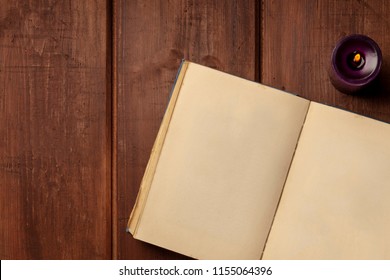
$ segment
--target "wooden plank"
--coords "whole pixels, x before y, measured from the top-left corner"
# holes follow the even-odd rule
[[[117,44],[114,49],[114,72],[118,74],[113,83],[117,93],[117,126],[114,131],[117,147],[116,178],[117,186],[115,204],[117,219],[118,232],[114,236],[114,249],[116,258],[125,259],[183,258],[182,256],[174,254],[163,249],[135,240],[125,232],[127,221],[135,200],[144,171],[161,121],[168,102],[168,97],[182,58],[209,66],[252,80],[257,79],[257,37],[256,13],[258,6],[256,0],[238,1],[209,1],[205,0],[199,1],[180,0],[168,1],[129,1],[119,0],[114,9],[114,40]]]
[[[329,1],[325,0],[310,1],[312,0],[276,1],[264,0],[262,8],[262,20],[263,24],[262,35],[262,65],[261,81],[266,84],[298,94],[308,99],[331,105],[389,122],[390,118],[390,81],[387,77],[389,74],[388,61],[390,49],[390,35],[389,31],[390,23],[388,17],[390,6],[386,0]],[[352,33],[358,33],[367,35],[373,39],[380,45],[384,58],[379,87],[375,89],[367,96],[352,96],[343,94],[334,89],[329,80],[327,71],[330,61],[331,52],[337,41],[344,36]]]
[[[107,3],[103,1],[21,1],[1,1],[0,20],[0,226],[0,259],[105,259],[111,257],[110,159],[110,109],[109,72],[106,65],[109,60],[107,49],[107,37],[109,33],[107,27]]]

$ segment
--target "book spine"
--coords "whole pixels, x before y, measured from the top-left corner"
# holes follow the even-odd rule
[[[162,149],[169,126],[179,94],[180,90],[189,62],[183,60],[179,69],[174,86],[170,95],[170,100],[167,108],[161,125],[154,144],[152,149],[150,158],[145,171],[136,200],[135,204],[129,218],[127,232],[129,232],[136,238],[137,231],[147,199]]]

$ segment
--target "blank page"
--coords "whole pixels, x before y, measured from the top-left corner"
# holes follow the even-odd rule
[[[312,102],[306,120],[282,196],[265,250],[263,259],[390,259],[390,125],[348,112]]]
[[[134,236],[138,239],[199,259],[259,259],[263,249],[297,141],[309,104],[307,100],[205,67],[190,62],[184,78],[157,166],[147,200]]]

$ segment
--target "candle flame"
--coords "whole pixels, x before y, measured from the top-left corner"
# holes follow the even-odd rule
[[[357,52],[353,58],[353,62],[357,63],[360,62],[361,58],[361,55],[358,53]]]

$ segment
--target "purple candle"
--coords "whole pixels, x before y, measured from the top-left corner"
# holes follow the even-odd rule
[[[331,63],[329,74],[332,84],[340,91],[349,94],[357,93],[365,89],[370,86],[379,74],[382,62],[382,55],[379,46],[370,38],[364,35],[350,35],[340,40],[335,47],[332,54]]]

